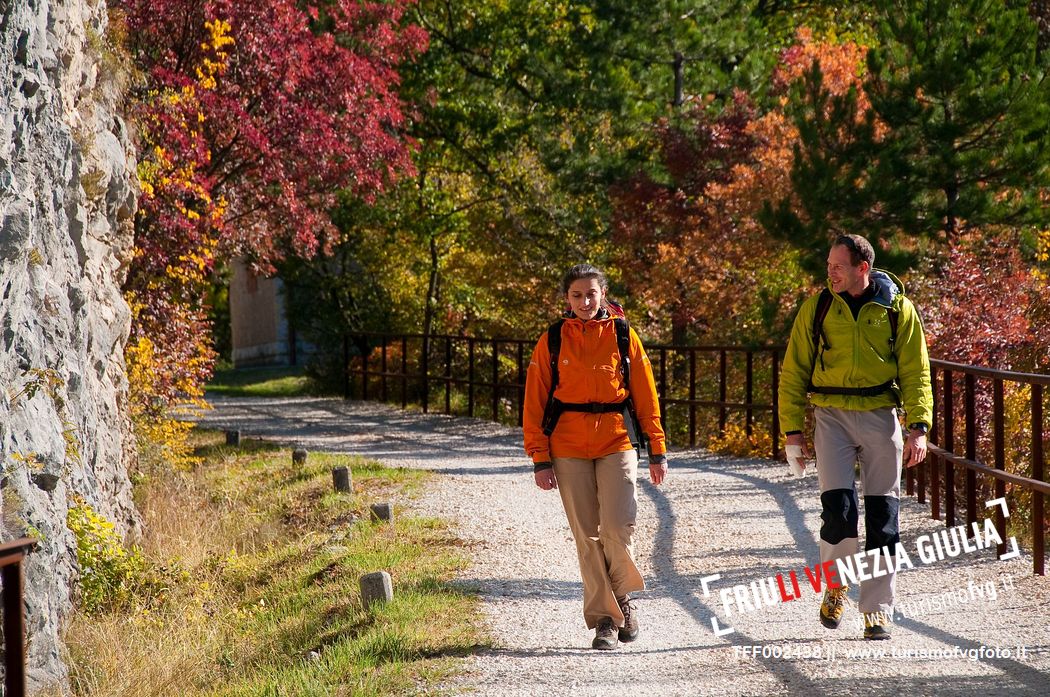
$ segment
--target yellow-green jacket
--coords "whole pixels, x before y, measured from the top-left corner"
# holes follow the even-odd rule
[[[931,425],[933,404],[928,353],[921,321],[913,304],[905,297],[902,283],[890,273],[873,268],[870,278],[876,287],[876,296],[863,306],[855,321],[846,301],[832,291],[832,303],[823,322],[823,330],[829,346],[818,354],[813,342],[813,325],[819,294],[808,298],[803,304],[794,322],[783,366],[778,395],[780,426],[784,433],[803,430],[808,387],[811,375],[813,386],[858,388],[878,386],[891,380],[895,382],[893,389],[874,396],[813,394],[809,396],[814,405],[849,410],[869,410],[886,407],[902,406],[907,416],[905,424],[922,423]],[[891,333],[887,310],[890,306],[899,313],[895,346],[891,344]]]

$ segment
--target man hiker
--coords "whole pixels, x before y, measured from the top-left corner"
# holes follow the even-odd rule
[[[925,460],[932,407],[929,359],[921,319],[898,278],[874,267],[874,251],[869,241],[858,235],[842,235],[833,242],[827,260],[827,289],[805,300],[794,322],[779,388],[779,413],[791,464],[802,469],[808,453],[803,435],[807,394],[813,405],[815,458],[822,509],[819,547],[822,563],[852,556],[858,552],[858,502],[854,467],[859,463],[864,506],[866,539],[865,550],[882,550],[892,556],[899,539],[898,519],[901,465],[912,467]],[[891,572],[861,582],[859,599],[866,639],[888,639],[895,598],[895,560],[882,560]],[[821,624],[833,630],[841,623],[848,586],[826,587],[819,613]],[[902,434],[899,410],[906,414],[907,436]]]

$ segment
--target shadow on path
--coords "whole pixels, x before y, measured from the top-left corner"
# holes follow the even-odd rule
[[[652,562],[658,573],[674,581],[670,586],[678,589],[670,596],[704,628],[712,628],[711,618],[716,616],[708,603],[703,600],[697,606],[696,599],[703,598],[698,575],[683,576],[674,568],[676,516],[662,491],[645,481],[641,488],[652,501],[660,519],[657,539],[662,542],[654,546]],[[717,470],[700,462],[675,464],[675,470],[691,469],[745,482],[773,498],[785,516],[775,523],[784,523],[798,550],[802,550],[806,567],[819,563],[818,547],[804,521],[804,516],[788,486],[730,469],[724,465],[744,464],[739,461],[722,461],[723,467]],[[992,656],[981,660],[1019,682],[1026,689],[1012,694],[1047,695],[1050,688],[1050,676],[1032,667],[1012,659]],[[981,649],[980,643],[910,618],[903,618],[895,623],[918,634],[951,646],[958,646],[964,651]],[[800,685],[817,693],[818,683],[787,661],[756,656],[778,679],[794,688]],[[723,638],[733,646],[762,645],[762,641],[736,631]],[[948,691],[959,694],[959,679],[923,679],[921,683],[923,689],[940,683]],[[750,568],[751,580],[767,577],[776,570]],[[902,688],[915,684],[915,679],[897,677],[890,683],[898,683]],[[990,688],[986,683],[983,688],[966,689],[965,694],[986,694]],[[722,577],[731,576],[726,569],[719,569]],[[724,627],[726,623],[719,618],[719,626]],[[876,645],[880,642],[863,642],[867,645]]]

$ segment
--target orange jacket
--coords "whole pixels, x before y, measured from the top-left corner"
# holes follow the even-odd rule
[[[592,459],[633,448],[621,413],[596,414],[581,412],[563,412],[550,438],[544,435],[541,424],[550,389],[551,378],[548,336],[545,331],[535,347],[527,373],[523,421],[525,450],[535,463],[550,462],[552,456]],[[562,326],[562,340],[559,356],[559,383],[555,392],[555,398],[567,403],[616,403],[626,398],[613,318],[607,317],[584,322],[574,317],[565,320]],[[637,334],[630,329],[631,387],[630,392],[641,427],[649,438],[651,452],[656,455],[666,452],[665,438],[660,420],[659,403],[651,366]]]

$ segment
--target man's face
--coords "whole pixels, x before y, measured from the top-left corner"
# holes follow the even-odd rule
[[[864,260],[857,266],[853,266],[849,249],[842,245],[835,245],[830,250],[827,261],[827,273],[832,285],[832,290],[838,293],[847,292],[853,295],[860,295],[866,289],[869,266]]]

